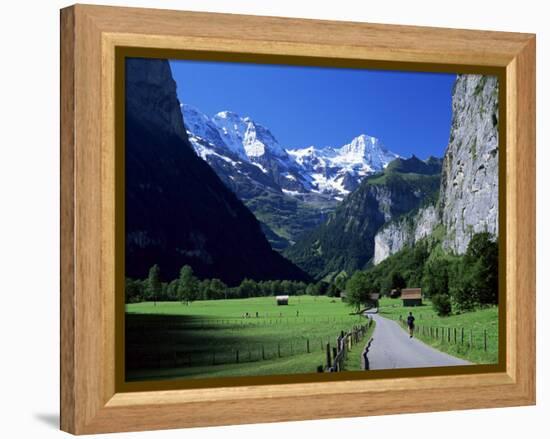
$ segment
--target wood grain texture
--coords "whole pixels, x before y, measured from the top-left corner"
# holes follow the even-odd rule
[[[535,40],[533,35],[292,19],[76,5],[61,12],[61,358],[61,429],[75,434],[89,433],[384,414],[532,404],[535,399]],[[212,50],[230,53],[241,53],[387,61],[405,65],[423,63],[506,68],[506,138],[507,318],[506,323],[507,342],[506,373],[293,384],[128,393],[116,393],[114,373],[115,295],[115,193],[114,54],[117,46],[166,48],[184,50]]]
[[[131,8],[123,8],[79,5],[103,31],[133,36],[157,36],[150,41],[166,38],[186,37],[239,43],[241,50],[257,53],[259,48],[249,44],[256,41],[268,53],[281,46],[287,50],[291,47],[323,48],[323,56],[343,57],[351,49],[354,58],[362,56],[372,59],[393,59],[403,61],[506,66],[520,49],[528,36],[526,34],[404,26],[274,17],[269,17]]]
[[[60,305],[61,309],[60,338],[61,345],[60,354],[60,380],[61,428],[66,431],[75,431],[75,407],[75,313],[74,262],[75,258],[74,245],[74,198],[75,194],[74,181],[74,124],[75,118],[74,95],[74,74],[75,70],[74,49],[75,40],[74,21],[74,9],[62,10],[60,27],[61,31],[60,72],[61,77],[60,92],[60,110],[61,116],[60,143],[60,183],[61,187],[60,196],[61,245],[60,250]]]
[[[536,137],[536,119],[535,115],[536,89],[535,39],[531,38],[514,60],[512,67],[515,73],[513,77],[516,99],[512,104],[515,108],[514,119],[507,122],[513,127],[514,137],[510,139],[510,146],[514,153],[515,163],[508,162],[508,175],[514,174],[514,186],[510,183],[510,189],[513,193],[511,202],[515,210],[515,217],[510,218],[510,234],[515,253],[513,262],[516,266],[513,279],[514,283],[509,289],[513,290],[515,326],[510,329],[515,331],[516,350],[514,351],[515,363],[510,364],[515,367],[515,378],[521,385],[525,393],[535,399],[535,379],[536,357],[535,348],[536,326],[536,278],[535,274],[536,260]]]

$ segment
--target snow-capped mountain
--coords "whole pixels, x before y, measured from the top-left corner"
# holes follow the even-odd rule
[[[235,113],[227,111],[222,111],[213,116],[212,121],[218,128],[224,140],[231,149],[244,153],[248,158],[259,157],[267,153],[283,158],[287,156],[284,150],[269,130],[261,125],[255,122],[248,117],[241,117]]]
[[[266,177],[281,190],[294,193],[306,193],[311,190],[308,177],[302,173],[302,169],[279,143],[272,133],[265,127],[247,117],[242,117],[233,112],[223,111],[210,118],[192,106],[182,105],[184,121],[189,138],[197,153],[204,159],[212,165],[212,161],[221,158],[235,166],[234,172],[244,173],[242,167],[247,168],[247,174],[254,174],[247,165],[253,165],[264,174],[263,181]]]
[[[362,177],[385,168],[387,164],[399,156],[392,152],[388,151],[378,139],[361,133],[349,143],[340,147],[329,147],[318,148],[314,146],[300,149],[291,149],[287,151],[312,179],[312,190],[333,195],[338,198],[354,190],[359,184]]]
[[[189,140],[198,156],[205,160],[221,179],[248,207],[261,223],[265,234],[274,249],[282,250],[291,245],[307,231],[321,224],[344,197],[359,185],[361,178],[370,173],[381,170],[397,155],[386,150],[378,139],[364,135],[359,136],[341,147],[314,147],[289,149],[281,145],[269,129],[248,117],[243,117],[233,112],[222,111],[210,118],[192,105],[181,105],[184,124]]]
[[[222,111],[210,118],[194,107],[187,105],[182,105],[184,121],[189,138],[197,153],[215,168],[220,168],[219,163],[221,159],[232,167],[223,166],[224,170],[216,169],[220,172],[246,173],[249,178],[256,178],[248,165],[252,165],[257,168],[264,174],[262,180],[270,179],[270,186],[292,196],[301,197],[311,194],[320,194],[338,201],[358,186],[361,178],[373,172],[380,171],[391,161],[399,156],[385,148],[379,139],[363,134],[355,138],[348,144],[338,147],[320,147],[312,146],[305,148],[287,149],[282,146],[268,128],[252,120],[229,111]],[[214,166],[214,162],[218,162],[218,166]],[[236,180],[234,174],[231,179]]]

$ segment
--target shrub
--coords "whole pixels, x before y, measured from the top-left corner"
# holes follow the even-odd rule
[[[432,297],[432,304],[434,309],[439,316],[447,316],[451,314],[452,308],[450,299],[448,295],[441,294],[437,294]]]

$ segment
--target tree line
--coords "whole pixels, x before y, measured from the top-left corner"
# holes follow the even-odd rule
[[[378,265],[365,270],[354,272],[345,284],[346,301],[357,308],[368,302],[370,293],[379,293],[389,295],[393,291],[408,287],[421,288],[424,297],[430,298],[435,309],[439,315],[450,315],[453,311],[464,312],[488,305],[498,305],[498,243],[490,233],[485,232],[474,234],[464,255],[455,255],[444,252],[440,243],[431,243],[427,240],[421,241],[412,247],[407,247],[383,261]]]
[[[230,287],[219,279],[200,279],[194,275],[192,267],[186,264],[180,269],[179,277],[169,282],[162,282],[159,265],[153,265],[150,269],[147,279],[140,279],[126,278],[125,292],[126,296],[126,303],[133,303],[145,301],[151,301],[155,303],[159,301],[178,301],[188,304],[197,300],[210,300],[259,297],[281,295],[317,295],[340,296],[340,289],[336,284],[322,281],[314,283],[306,283],[301,281],[279,280],[258,281],[246,278],[237,286]]]

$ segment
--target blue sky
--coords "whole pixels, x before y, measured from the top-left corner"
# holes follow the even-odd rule
[[[413,153],[422,159],[431,155],[442,157],[448,141],[451,118],[451,93],[456,74],[447,74],[285,66],[193,61],[171,61],[170,65],[176,82],[180,101],[194,106],[209,116],[226,109],[251,118],[269,129],[284,147],[325,146],[341,146],[360,134],[366,134],[379,138],[390,150],[407,157]]]

